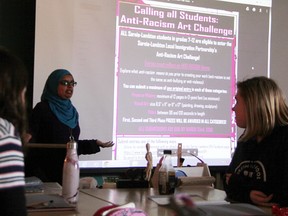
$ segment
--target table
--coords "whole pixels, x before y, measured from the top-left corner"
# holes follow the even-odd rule
[[[102,201],[108,202],[110,204],[118,205],[122,205],[130,202],[134,202],[137,208],[143,209],[147,214],[151,216],[155,215],[168,216],[175,216],[174,212],[167,206],[163,205],[159,205],[147,197],[154,196],[158,196],[158,191],[153,188],[134,188],[122,189],[111,188],[99,189],[82,189],[81,192],[94,197]],[[184,187],[176,189],[175,193],[187,193],[191,194],[196,195],[197,201],[210,202],[224,202],[225,197],[226,195],[224,191],[216,189],[210,186],[191,186],[189,187]]]
[[[39,212],[28,212],[28,216],[63,216],[93,216],[96,211],[100,208],[105,206],[110,205],[110,203],[100,200],[84,193],[81,193],[80,191],[79,198],[79,203],[76,211],[61,211]]]
[[[110,203],[96,198],[80,191],[79,196],[79,201],[78,203],[77,210],[61,211],[52,211],[32,212],[28,212],[28,216],[57,216],[61,215],[66,216],[93,216],[96,211],[100,208],[106,206],[111,205]],[[53,182],[49,183],[44,183],[44,193],[49,194],[61,194],[62,190],[61,186],[57,183]]]
[[[82,189],[81,192],[82,193],[89,195],[101,201],[107,202],[112,205],[123,205],[131,202],[135,203],[136,207],[142,209],[150,216],[154,216],[158,215],[165,216],[176,216],[172,209],[169,208],[168,205],[159,205],[148,197],[164,197],[158,195],[157,189],[151,188],[115,188],[110,188],[100,189],[96,188],[94,189]],[[229,204],[225,200],[226,195],[225,191],[217,189],[211,186],[190,186],[180,187],[176,189],[175,193],[187,193],[193,196],[193,200],[199,205],[203,204],[207,205],[212,204]],[[267,215],[272,215],[271,208],[262,207],[261,209],[265,211]]]
[[[135,203],[136,207],[143,210],[150,216],[154,216],[158,215],[165,216],[175,216],[175,212],[166,205],[159,205],[150,198],[158,197],[165,198],[165,196],[159,196],[157,189],[151,188],[102,188],[104,189],[96,188],[91,189],[81,189],[79,195],[79,200],[77,210],[72,211],[68,211],[42,212],[29,212],[28,215],[31,216],[57,216],[61,215],[66,216],[93,216],[96,211],[101,208],[105,206],[114,205],[123,205],[131,202]],[[208,204],[215,203],[224,203],[225,201],[226,194],[223,190],[219,190],[214,188],[210,186],[187,186],[183,187],[180,187],[176,189],[175,193],[187,193],[193,195],[193,199],[196,203],[203,203]],[[46,186],[46,192],[48,193],[60,191],[52,186],[50,188]],[[269,214],[271,214],[271,209],[265,208],[263,209]]]
[[[158,195],[157,189],[149,188],[140,188],[124,189],[110,188],[104,189],[95,188],[91,189],[81,189],[79,195],[79,199],[78,206],[76,211],[47,212],[29,212],[28,215],[31,216],[54,216],[58,215],[71,216],[92,216],[99,208],[110,205],[121,205],[126,204],[130,202],[134,202],[137,208],[143,209],[149,215],[154,216],[152,215],[170,216],[174,215],[173,211],[166,206],[159,205],[147,197]],[[182,193],[184,192],[196,194],[199,200],[206,201],[223,201],[225,197],[225,192],[221,190],[215,189],[209,186],[196,186],[198,187],[193,187],[177,188],[175,193]],[[54,183],[45,183],[45,193],[61,193],[61,186]]]

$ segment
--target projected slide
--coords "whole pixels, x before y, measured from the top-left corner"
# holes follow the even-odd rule
[[[235,87],[237,80],[253,76],[266,76],[270,72],[271,0],[220,0],[156,0],[152,1],[144,0],[74,0],[72,5],[70,0],[37,0],[36,9],[34,86],[33,99],[34,106],[39,101],[47,76],[57,68],[65,68],[71,71],[78,84],[74,90],[72,101],[79,113],[81,131],[80,139],[114,140],[115,144],[114,148],[105,148],[95,155],[80,155],[80,169],[95,168],[146,167],[146,143],[150,143],[154,167],[162,155],[164,149],[173,149],[172,162],[177,165],[176,148],[181,142],[185,161],[183,165],[195,165],[199,160],[190,154],[196,155],[210,166],[225,166],[229,164],[240,133],[234,122],[232,108],[234,101]]]
[[[237,51],[236,47],[238,27],[238,13],[220,10],[211,10],[207,8],[193,7],[185,7],[171,4],[167,4],[151,1],[147,4],[135,3],[128,1],[119,1],[117,34],[118,48],[118,64],[116,69],[117,89],[115,112],[117,149],[116,159],[127,160],[143,160],[143,151],[146,142],[150,143],[152,151],[160,154],[163,148],[176,149],[178,143],[182,143],[185,149],[194,149],[201,156],[204,151],[207,158],[214,158],[217,151],[221,151],[221,155],[226,154],[229,159],[231,144],[235,138],[235,124],[233,124],[231,107],[233,102]]]

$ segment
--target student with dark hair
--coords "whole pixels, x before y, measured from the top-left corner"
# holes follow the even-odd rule
[[[80,131],[79,120],[79,115],[76,109],[70,100],[73,94],[74,88],[77,84],[69,71],[64,69],[57,69],[50,74],[47,80],[41,97],[41,101],[33,108],[29,123],[29,132],[31,136],[30,143],[38,143],[61,144],[65,147],[66,143],[72,138],[78,142],[78,154],[93,154],[99,152],[101,148],[110,147],[114,145],[113,141],[103,142],[99,139],[89,140],[79,140]],[[66,152],[65,148],[51,149],[30,148],[27,153],[26,168],[26,171],[27,176],[36,176],[43,181],[52,181],[62,184],[62,170]]]
[[[22,148],[22,142],[25,132],[26,115],[25,96],[27,81],[27,74],[23,62],[4,48],[0,48],[0,215],[6,216],[7,215],[20,216],[27,215],[26,209],[25,192],[24,188],[25,184],[24,163],[24,158]]]
[[[255,77],[238,83],[237,84],[236,104],[233,108],[235,115],[237,126],[245,129],[238,141],[236,149],[231,162],[228,168],[224,183],[224,187],[227,194],[227,198],[232,201],[250,203],[262,206],[271,206],[276,203],[282,206],[288,206],[288,112],[288,108],[284,96],[275,81],[266,77]]]

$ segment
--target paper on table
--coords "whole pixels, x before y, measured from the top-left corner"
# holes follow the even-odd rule
[[[169,199],[174,195],[155,195],[151,196],[148,196],[148,198],[155,202],[159,205],[167,205],[171,202],[170,201]],[[190,198],[191,196],[192,198],[195,203],[200,202],[204,202],[208,203],[208,201],[207,201],[203,198],[197,194],[189,194]]]
[[[26,194],[26,206],[28,211],[41,211],[70,210],[75,210],[76,207],[75,206],[71,206],[70,204],[66,202],[64,198],[58,194]]]
[[[148,199],[150,199],[155,202],[159,205],[167,205],[171,202],[169,200],[171,196],[172,195],[158,195],[160,196],[155,195],[153,196],[148,196]]]

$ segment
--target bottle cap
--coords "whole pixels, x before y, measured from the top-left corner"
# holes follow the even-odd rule
[[[67,144],[67,149],[77,149],[77,142],[73,140],[70,140]]]

